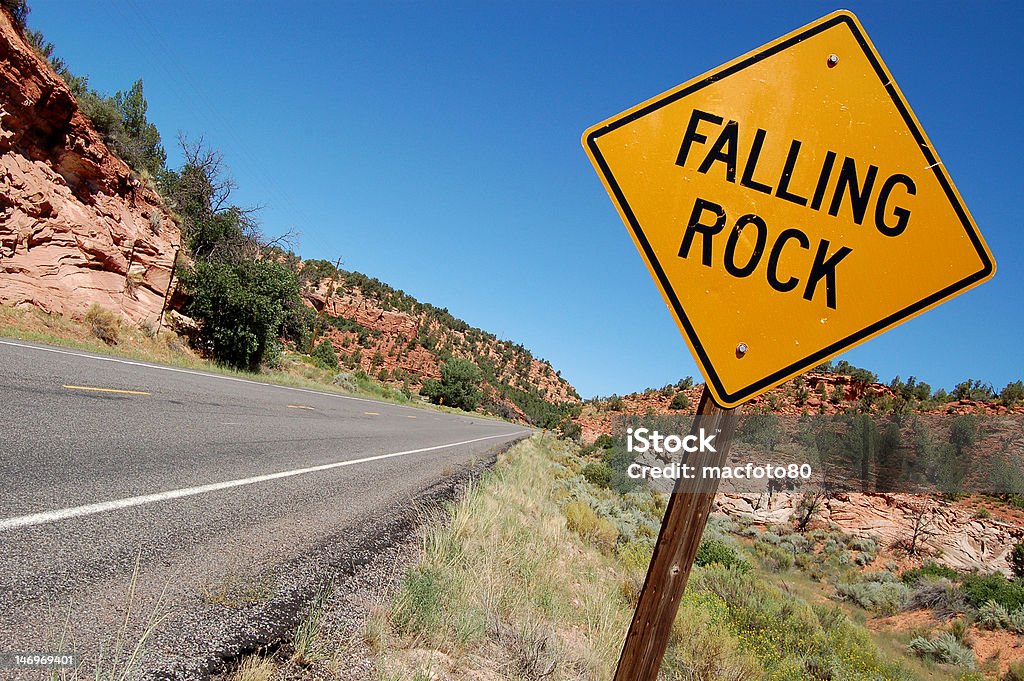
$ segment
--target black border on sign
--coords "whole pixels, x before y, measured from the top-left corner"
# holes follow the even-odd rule
[[[886,75],[881,62],[852,17],[844,14],[834,17],[725,68],[711,72],[702,79],[607,124],[587,135],[586,143],[627,219],[675,313],[682,324],[711,382],[723,400],[734,403],[743,402],[761,389],[791,374],[817,365],[824,359],[884,329],[897,323],[993,274],[994,265],[962,203],[948,180],[938,167],[938,161],[902,98]],[[734,393],[725,390],[696,332],[678,299],[639,223],[597,145],[597,139],[602,136],[815,35],[840,23],[848,25],[913,136],[950,202],[983,263],[981,270],[818,351]]]

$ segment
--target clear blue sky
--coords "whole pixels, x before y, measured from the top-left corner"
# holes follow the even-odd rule
[[[584,128],[838,8],[821,2],[688,3],[582,2],[187,2],[33,0],[29,24],[43,32],[77,73],[89,75],[94,88],[110,93],[144,77],[151,118],[162,132],[172,162],[181,161],[174,144],[178,130],[221,149],[240,188],[235,196],[241,205],[262,205],[265,231],[301,230],[300,255],[334,259],[451,311],[471,324],[522,343],[560,369],[585,397],[662,385],[698,371],[664,304],[579,144]],[[858,15],[915,110],[990,245],[998,264],[996,279],[852,351],[844,357],[889,378],[911,374],[945,388],[969,376],[1001,386],[1022,376],[1024,261],[1020,37],[1024,11],[1020,3],[854,2],[844,5]]]

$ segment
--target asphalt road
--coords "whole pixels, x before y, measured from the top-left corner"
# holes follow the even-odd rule
[[[259,608],[285,593],[298,593],[320,563],[344,561],[347,543],[367,540],[358,530],[405,509],[426,488],[529,431],[511,424],[129,361],[0,339],[0,653],[47,651],[70,643],[92,664],[111,665],[118,648],[131,649],[152,623],[146,649],[157,647],[169,662],[207,654],[227,638],[259,634],[254,617],[274,618],[273,612]],[[0,668],[1,677],[17,673]]]

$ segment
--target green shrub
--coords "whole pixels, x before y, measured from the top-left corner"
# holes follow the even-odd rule
[[[923,658],[932,660],[941,664],[949,664],[972,669],[976,668],[976,660],[972,651],[957,640],[955,636],[948,632],[943,632],[930,639],[919,636],[910,641],[908,648],[911,652]]]
[[[744,572],[750,569],[750,565],[739,553],[735,547],[723,540],[712,538],[705,538],[700,543],[695,558],[695,564],[702,567],[713,564],[717,564],[727,568],[731,567]]]
[[[963,592],[968,603],[977,608],[990,601],[1000,604],[1010,613],[1024,605],[1024,586],[1017,582],[1010,582],[1003,574],[975,575],[963,576],[961,583]]]
[[[286,301],[281,327],[281,336],[293,342],[295,349],[304,350],[310,345],[312,331],[316,316],[314,310],[303,303],[300,298],[296,297]]]
[[[558,430],[562,438],[573,441],[578,441],[582,434],[582,428],[575,422],[567,418],[558,425]],[[502,404],[498,411],[492,413],[508,420],[516,421],[516,414]]]
[[[901,576],[901,580],[906,584],[912,586],[920,583],[927,578],[944,578],[953,581],[959,579],[959,574],[952,568],[929,561],[920,567],[904,571]]]
[[[776,446],[785,440],[785,433],[782,428],[780,418],[774,414],[753,414],[745,417],[738,429],[736,436],[739,441],[763,448],[769,452],[773,451]]]
[[[838,556],[843,564],[854,563],[860,566],[865,566],[871,564],[877,556],[879,547],[876,539],[872,537],[857,537],[849,535],[841,535],[837,537],[830,537],[824,542],[823,551],[826,555]]]
[[[770,584],[755,573],[711,565],[694,573],[684,599],[706,594],[719,604],[718,611],[731,630],[744,641],[744,648],[758,657],[765,670],[764,679],[840,680],[853,679],[884,679],[892,681],[903,681],[913,678],[904,670],[881,657],[867,632],[856,626],[836,607],[810,606],[804,601]],[[718,681],[720,677],[712,675],[702,679]],[[815,669],[819,676],[812,676],[808,669]]]
[[[328,340],[323,340],[316,346],[310,354],[311,357],[316,360],[325,368],[334,371],[338,369],[339,365],[338,356],[332,343]]]
[[[613,440],[611,436],[607,434],[600,434],[594,443],[595,447],[599,449],[608,449],[612,448],[614,444]]]
[[[862,552],[858,552],[853,555],[853,561],[856,565],[861,566],[866,566],[870,564],[874,561],[875,555],[870,553]]]
[[[140,78],[127,92],[117,92],[112,100],[120,116],[120,125],[111,140],[115,152],[134,169],[140,172],[144,171],[154,176],[164,168],[166,153],[162,146],[160,135],[155,125],[147,120],[148,104],[143,93],[143,82]]]
[[[809,538],[798,532],[794,532],[779,536],[778,547],[788,551],[795,556],[802,553],[808,553],[813,550],[814,542]]]
[[[864,582],[872,582],[884,584],[887,583],[895,583],[900,581],[894,573],[888,570],[878,570],[880,571],[866,572],[861,575]]]
[[[956,678],[956,681],[990,681],[990,677],[987,677],[979,671],[960,668],[960,672]]]
[[[956,400],[969,400],[985,402],[990,401],[995,398],[995,392],[991,385],[983,382],[977,379],[969,379],[956,385],[953,390],[952,394],[952,398]]]
[[[262,362],[264,367],[271,369],[278,369],[282,366],[284,348],[281,343],[274,339],[268,345],[265,351]]]
[[[970,622],[965,618],[959,618],[951,621],[949,632],[955,639],[967,648],[973,648],[973,638],[970,632]]]
[[[950,426],[949,442],[953,445],[958,456],[961,456],[972,447],[978,438],[978,422],[976,417],[972,415],[961,415],[954,418]]]
[[[116,135],[120,135],[121,117],[113,99],[102,96],[95,92],[91,91],[82,94],[77,98],[82,111],[90,120],[97,131],[108,145],[113,148],[113,141]]]
[[[1024,681],[1024,662],[1015,662],[1010,664],[1008,669],[1002,681]]]
[[[294,273],[281,264],[268,260],[213,261],[200,259],[181,273],[180,286],[190,298],[185,310],[192,316],[202,321],[202,334],[217,361],[240,369],[257,370],[269,345],[280,332],[286,306],[298,295],[298,284]]]
[[[1014,575],[1018,578],[1024,578],[1024,541],[1019,541],[1012,550],[1009,558],[1009,562]]]
[[[452,357],[441,366],[441,381],[431,380],[424,381],[420,393],[436,404],[450,406],[472,412],[478,405],[482,395],[478,385],[483,377],[479,367],[470,360],[456,357]]]
[[[687,394],[683,392],[678,392],[673,398],[669,406],[670,409],[675,410],[684,410],[690,407],[690,400]]]
[[[765,568],[773,572],[783,572],[790,569],[794,564],[795,558],[792,552],[784,548],[761,541],[756,541],[754,547],[755,553]]]
[[[93,302],[86,312],[83,318],[84,322],[94,336],[108,345],[116,345],[119,339],[120,321],[117,315]]]
[[[854,537],[846,542],[848,547],[853,550],[873,554],[877,554],[878,548],[878,544],[877,540],[871,537]]]
[[[1018,634],[1024,634],[1024,606],[1010,613],[1009,620],[1007,628],[1012,631]]]
[[[137,80],[128,91],[119,91],[111,98],[88,88],[85,80],[77,79],[65,69],[60,73],[73,89],[82,112],[88,117],[109,148],[135,171],[156,177],[164,168],[166,156],[157,127],[147,120],[148,103],[144,95],[142,79]]]
[[[620,560],[627,568],[636,571],[641,571],[646,572],[651,561],[653,545],[651,543],[643,541],[630,541],[619,545],[617,552]]]
[[[761,664],[733,633],[725,619],[727,615],[727,606],[716,595],[706,592],[695,593],[689,590],[684,595],[676,618],[671,628],[668,651],[661,667],[659,678],[689,681],[756,681],[764,678]]]
[[[582,474],[587,481],[594,485],[604,488],[609,488],[613,477],[613,472],[611,468],[607,463],[601,462],[593,462],[585,465],[582,469]]]
[[[1007,384],[1000,392],[1000,399],[1004,405],[1010,407],[1015,406],[1020,403],[1024,402],[1024,381],[1019,380]]]
[[[1011,613],[1004,605],[991,600],[979,607],[976,617],[977,624],[981,627],[989,630],[1004,629],[1015,631],[1024,628],[1024,608],[1019,608]]]
[[[840,583],[836,585],[837,594],[842,598],[850,601],[869,611],[885,616],[892,615],[903,609],[909,601],[911,591],[904,583],[887,581],[888,582],[865,582],[849,584]]]
[[[836,363],[832,369],[834,373],[842,374],[850,376],[857,382],[864,383],[876,383],[878,379],[878,375],[865,369],[857,367],[846,360],[841,360]]]

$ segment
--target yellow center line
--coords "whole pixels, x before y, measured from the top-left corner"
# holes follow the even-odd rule
[[[380,415],[379,413],[375,412],[364,412],[365,415],[369,415],[374,416]]]
[[[287,405],[288,408],[298,409],[311,410],[315,410],[314,408],[309,406],[303,405]]]
[[[62,387],[66,389],[75,390],[98,392],[137,395],[151,395],[151,392],[108,388],[93,387],[73,385],[63,385]]]

